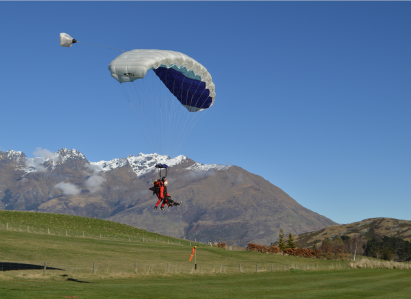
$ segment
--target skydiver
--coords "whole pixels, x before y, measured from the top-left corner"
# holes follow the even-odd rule
[[[181,202],[177,203],[170,198],[172,197],[168,194],[167,189],[168,181],[166,177],[162,177],[162,179],[160,180],[155,180],[153,183],[154,186],[149,189],[154,192],[152,193],[157,195],[158,199],[158,200],[154,208],[155,212],[156,211],[160,202],[162,202],[161,209],[161,210],[165,211],[164,207],[166,203],[168,207],[169,207],[181,205]]]

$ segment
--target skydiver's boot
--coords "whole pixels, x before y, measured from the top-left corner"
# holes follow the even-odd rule
[[[164,207],[161,207],[161,210],[164,211],[165,211]]]
[[[155,206],[154,209],[154,211],[157,211],[157,206]]]

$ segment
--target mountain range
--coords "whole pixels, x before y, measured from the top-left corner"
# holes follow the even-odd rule
[[[17,151],[0,152],[0,209],[61,213],[111,220],[167,235],[199,241],[223,241],[233,245],[245,246],[249,242],[268,244],[277,240],[280,229],[296,234],[320,230],[336,223],[325,217],[303,207],[281,189],[259,176],[251,173],[237,166],[198,163],[182,155],[172,158],[163,155],[142,153],[108,161],[90,162],[79,150],[62,148],[55,153],[39,149],[35,153],[36,158],[28,158],[24,153]],[[155,167],[158,162],[170,166],[168,175],[169,183],[168,190],[174,200],[184,202],[181,206],[168,209],[164,212],[152,210],[157,199],[148,189],[159,175]]]

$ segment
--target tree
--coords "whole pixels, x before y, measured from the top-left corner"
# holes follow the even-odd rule
[[[282,229],[280,229],[279,239],[278,244],[279,249],[280,247],[281,252],[286,249],[286,245],[284,239],[284,233]]]
[[[331,251],[332,247],[331,243],[332,243],[330,239],[327,236],[323,241],[321,245],[320,249],[322,253],[326,253],[328,255],[328,259],[331,259]]]
[[[291,233],[290,232],[289,237],[287,242],[288,248],[296,248],[296,246],[294,240],[294,239]]]
[[[331,250],[334,254],[335,259],[338,259],[343,252],[344,248],[344,244],[342,239],[338,236],[337,236],[332,240],[331,245]]]
[[[364,241],[363,237],[362,237],[355,235],[350,239],[351,241],[351,252],[354,256],[354,263],[356,260],[356,255],[362,253]]]

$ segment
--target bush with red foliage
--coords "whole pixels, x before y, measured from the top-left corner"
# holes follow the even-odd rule
[[[218,246],[220,248],[228,249],[227,248],[227,244],[225,243],[220,243],[222,242],[218,243],[217,247]]]
[[[281,252],[279,247],[277,246],[271,246],[269,250],[269,252],[275,254],[279,254]]]
[[[247,247],[247,250],[250,251],[255,251],[262,252],[262,246],[257,244],[251,243],[249,243]]]
[[[318,250],[309,249],[301,248],[298,249],[294,248],[288,248],[283,251],[283,254],[288,254],[288,255],[305,257],[310,258],[319,258],[321,254],[322,253]]]

